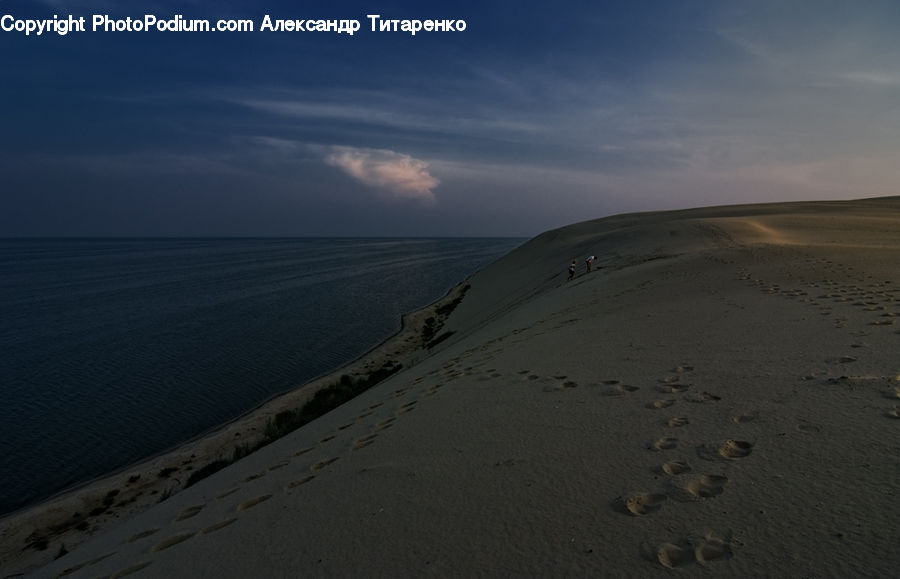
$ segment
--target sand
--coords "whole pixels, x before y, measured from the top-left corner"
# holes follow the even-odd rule
[[[627,577],[686,575],[838,577],[893,576],[900,565],[900,349],[900,197],[869,200],[741,206],[616,216],[544,233],[471,278],[471,289],[441,329],[453,333],[429,351],[411,351],[402,371],[317,420],[168,499],[115,523],[82,532],[88,539],[57,560],[31,571],[35,577],[391,576],[556,575]],[[22,572],[33,560],[10,560],[3,574]],[[580,265],[577,279],[566,282],[566,266],[574,258]],[[583,261],[589,253],[597,256],[593,272],[585,273]],[[44,553],[60,549],[54,538]]]

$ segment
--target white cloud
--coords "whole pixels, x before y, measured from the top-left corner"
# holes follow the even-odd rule
[[[842,75],[847,80],[864,85],[870,85],[878,87],[895,87],[900,86],[900,76],[889,73],[873,71],[853,71]]]
[[[333,124],[332,130],[342,130],[339,125],[344,124],[354,127],[378,127],[412,133],[437,133],[450,136],[489,136],[492,140],[503,139],[507,140],[532,139],[535,133],[546,132],[543,123],[535,122],[531,114],[514,111],[509,105],[501,107],[482,103],[475,104],[467,98],[462,102],[451,101],[450,106],[437,106],[433,98],[400,93],[396,91],[336,91],[315,95],[300,91],[285,94],[283,91],[274,95],[249,97],[215,95],[232,103],[254,110],[289,118]]]
[[[327,163],[340,169],[360,182],[378,189],[381,197],[400,200],[412,199],[434,204],[436,199],[432,191],[441,182],[428,172],[428,163],[403,154],[388,150],[334,146],[330,148],[330,152],[325,159]]]

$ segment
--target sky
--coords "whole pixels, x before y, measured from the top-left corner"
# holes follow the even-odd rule
[[[64,35],[0,30],[0,236],[529,236],[570,223],[627,212],[755,202],[861,198],[896,194],[900,161],[900,5],[894,1],[708,0],[410,2],[398,0],[356,2],[149,0],[0,0],[0,16],[11,15],[5,22],[85,16],[88,30]],[[250,19],[254,32],[90,31],[94,14],[123,18]],[[362,28],[353,35],[326,31],[278,32],[259,30],[266,14],[272,19],[359,20]],[[370,31],[370,13],[389,19],[449,19],[466,21],[464,31],[430,32]]]

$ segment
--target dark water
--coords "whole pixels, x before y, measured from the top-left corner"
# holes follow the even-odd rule
[[[399,329],[400,315],[435,300],[467,276],[517,246],[522,239],[356,239],[142,240],[0,240],[0,505],[0,513],[8,512],[166,449],[244,413],[266,399],[347,363]]]

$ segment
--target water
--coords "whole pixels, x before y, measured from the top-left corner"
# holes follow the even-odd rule
[[[0,240],[0,510],[0,514],[14,510],[167,449],[234,418],[273,396],[347,363],[399,329],[401,314],[431,302],[470,274],[518,245],[522,240],[500,239],[253,239],[119,240]]]

